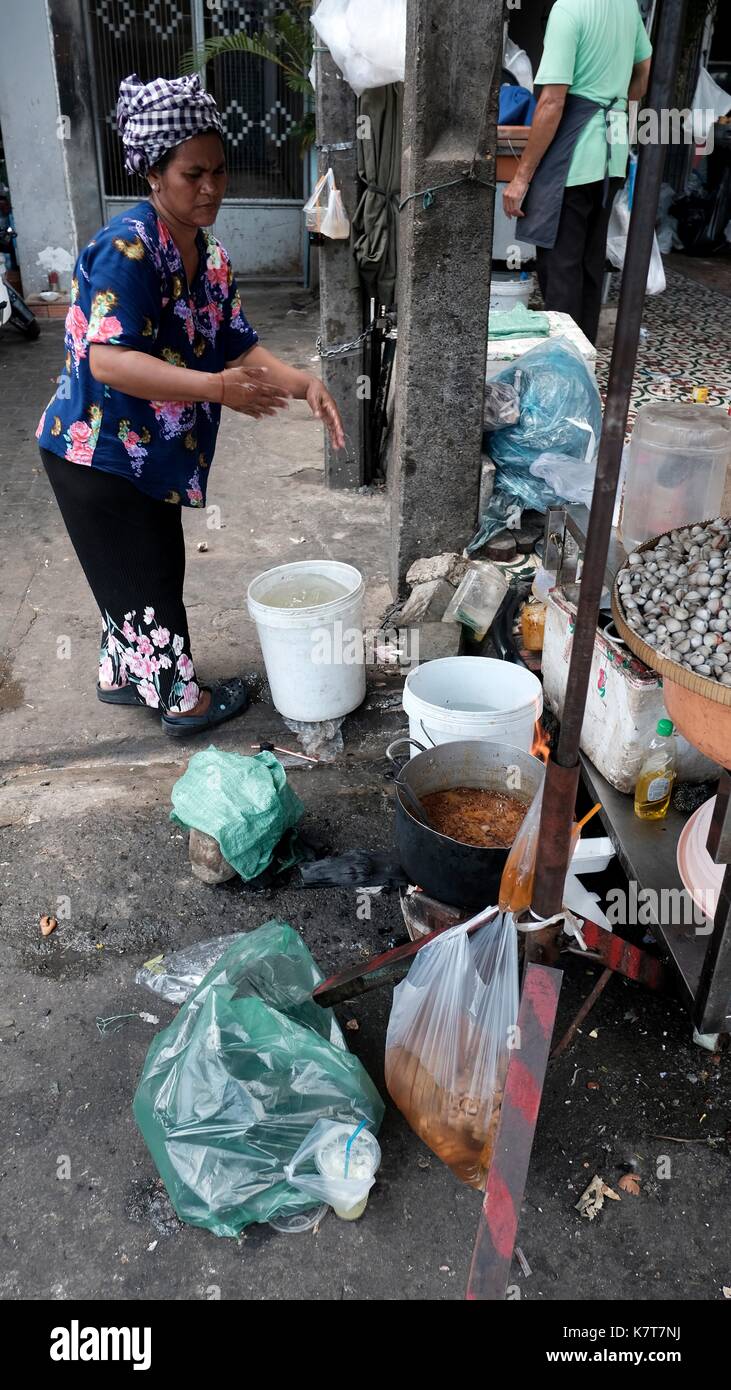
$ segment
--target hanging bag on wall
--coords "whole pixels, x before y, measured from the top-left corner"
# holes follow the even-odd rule
[[[347,239],[350,234],[350,223],[344,208],[341,192],[336,187],[333,171],[329,168],[318,180],[311,196],[304,208],[306,226],[309,231],[316,232],[331,239]]]

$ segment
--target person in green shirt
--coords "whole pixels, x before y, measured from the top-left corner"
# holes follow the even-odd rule
[[[536,244],[538,276],[546,309],[568,312],[592,342],[597,340],[608,223],[612,203],[625,178],[628,153],[628,101],[639,101],[647,90],[652,49],[636,0],[556,0],[548,18],[542,60],[535,80],[541,91],[526,147],[514,177],[502,196],[507,216],[521,218],[520,238]]]

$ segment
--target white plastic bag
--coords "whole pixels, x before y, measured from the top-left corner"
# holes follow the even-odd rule
[[[609,223],[607,243],[607,256],[612,265],[619,270],[623,269],[631,213],[628,200],[628,192],[626,186],[620,192],[613,205]],[[666,287],[666,278],[656,235],[653,240],[653,246],[647,281],[647,293],[651,295],[662,293]]]
[[[534,77],[531,61],[526,51],[515,44],[506,34],[503,59],[503,67],[514,76],[518,84],[532,92],[534,88]]]
[[[344,208],[341,195],[335,184],[334,172],[330,168],[318,180],[310,198],[304,206],[306,228],[310,231],[317,232],[332,239],[347,239],[350,233],[350,223]]]
[[[700,147],[706,143],[716,121],[731,112],[731,96],[717,84],[705,67],[701,66],[692,103],[693,119],[693,133],[695,144]]]
[[[406,0],[322,0],[310,19],[319,37],[329,50],[334,61],[357,96],[366,90],[405,80],[406,21]]]
[[[514,1034],[518,1011],[517,933],[513,922],[491,908],[470,921],[450,929],[419,952],[405,981],[395,988],[386,1041],[385,1078],[389,1093],[416,1133],[464,1182],[483,1190],[492,1155],[510,1050],[518,1044]],[[467,926],[491,917],[473,936],[467,936]]]
[[[318,1200],[329,1203],[342,1219],[354,1220],[363,1213],[381,1158],[381,1152],[375,1136],[361,1125],[348,1124],[324,1118],[317,1121],[290,1162],[283,1167],[288,1184]],[[347,1162],[348,1176],[344,1176]]]
[[[565,501],[590,507],[593,494],[596,471],[596,462],[579,459],[560,453],[547,451],[539,455],[530,465],[531,474],[544,480],[554,491],[557,498]]]

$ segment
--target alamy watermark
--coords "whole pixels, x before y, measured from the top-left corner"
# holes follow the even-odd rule
[[[659,111],[641,106],[638,101],[630,101],[628,112],[613,110],[607,114],[607,131],[609,143],[637,145],[686,145],[696,147],[702,156],[710,155],[714,148],[715,111],[711,108],[664,108]]]
[[[346,627],[340,619],[331,624],[313,629],[311,633],[312,652],[311,657],[313,664],[330,666],[369,665],[389,665],[414,666],[419,664],[419,628],[384,628],[363,630],[359,627]]]
[[[708,935],[713,931],[713,921],[715,910],[715,894],[713,890],[699,888],[696,901],[685,889],[671,888],[653,889],[640,887],[636,881],[630,879],[627,889],[617,887],[609,890],[606,895],[606,917],[611,926],[646,926],[651,929],[658,922],[664,926],[693,927],[695,936]]]

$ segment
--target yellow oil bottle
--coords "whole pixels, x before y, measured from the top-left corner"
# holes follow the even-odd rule
[[[661,819],[667,814],[676,774],[676,758],[672,720],[662,718],[657,725],[656,734],[651,741],[637,780],[635,789],[634,808],[637,817],[644,820]]]

